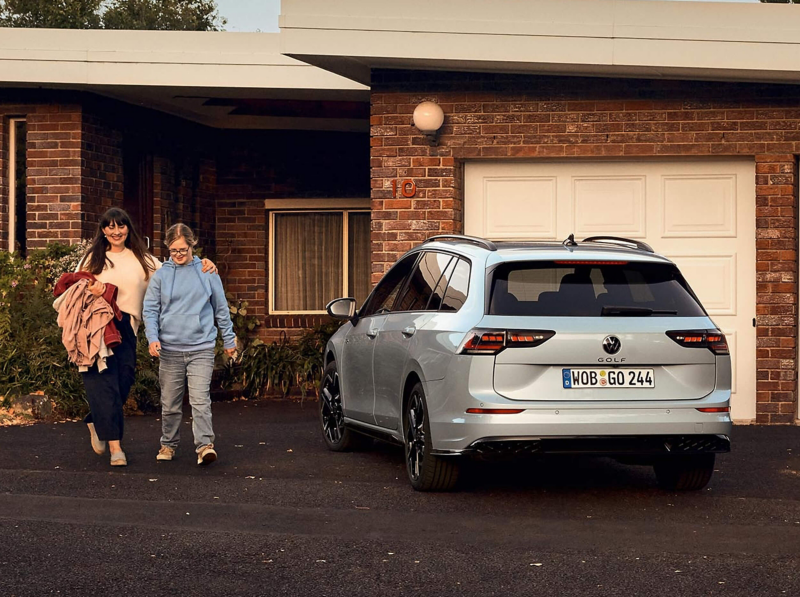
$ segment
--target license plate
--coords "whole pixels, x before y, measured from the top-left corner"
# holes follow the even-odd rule
[[[614,368],[616,369],[562,369],[563,388],[567,389],[584,388],[655,388],[653,369]]]

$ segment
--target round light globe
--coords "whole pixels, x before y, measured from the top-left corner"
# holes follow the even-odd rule
[[[444,119],[444,114],[442,109],[437,103],[430,101],[426,101],[419,104],[415,109],[413,113],[413,122],[415,127],[424,133],[433,133],[438,130],[442,126]]]

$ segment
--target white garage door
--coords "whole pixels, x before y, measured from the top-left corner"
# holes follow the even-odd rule
[[[495,240],[563,240],[572,232],[576,239],[602,234],[621,236],[644,241],[678,265],[717,325],[726,333],[731,350],[733,369],[732,417],[739,422],[755,420],[756,335],[753,323],[756,302],[755,229],[755,173],[753,160],[687,161],[589,162],[498,162],[468,163],[466,168],[464,220],[465,233]]]

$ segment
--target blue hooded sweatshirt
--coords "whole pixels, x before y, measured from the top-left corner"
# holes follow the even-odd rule
[[[181,267],[170,260],[154,273],[150,281],[144,298],[143,315],[148,343],[159,342],[164,350],[185,352],[214,348],[217,336],[215,322],[222,334],[224,348],[235,348],[235,336],[223,287],[218,274],[203,274],[201,260],[195,256],[192,261]]]

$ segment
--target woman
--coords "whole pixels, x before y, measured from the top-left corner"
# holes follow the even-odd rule
[[[136,363],[136,336],[142,315],[143,298],[152,274],[161,267],[161,263],[148,253],[144,243],[134,228],[128,214],[120,208],[111,208],[101,216],[97,232],[78,268],[93,274],[96,279],[88,288],[96,296],[104,295],[106,282],[118,287],[117,305],[122,312],[122,319],[117,326],[123,342],[113,349],[113,355],[106,360],[107,369],[100,373],[95,365],[82,375],[90,410],[85,420],[89,428],[92,447],[96,453],[103,454],[108,444],[111,466],[127,466],[127,460],[121,444],[124,429],[123,408],[134,380]],[[216,271],[214,264],[204,259],[204,271]]]
[[[189,398],[192,410],[192,427],[198,464],[209,464],[218,458],[213,443],[215,438],[212,426],[210,388],[218,326],[222,334],[224,352],[231,357],[235,354],[235,338],[227,301],[220,278],[216,275],[205,276],[201,274],[201,261],[191,253],[196,241],[193,231],[184,224],[175,224],[166,231],[165,240],[171,259],[154,274],[145,294],[143,313],[150,354],[160,358],[159,375],[161,389],[162,421],[161,447],[156,457],[158,461],[172,461],[179,443],[185,382],[188,378]]]

